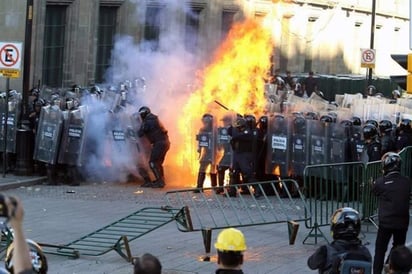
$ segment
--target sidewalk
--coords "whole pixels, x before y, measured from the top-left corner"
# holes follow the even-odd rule
[[[6,195],[16,195],[22,199],[25,209],[25,232],[27,237],[39,242],[53,244],[66,244],[100,228],[144,207],[159,207],[165,205],[164,194],[167,189],[154,189],[140,188],[134,183],[101,183],[99,184],[85,184],[78,187],[66,186],[50,186],[41,184],[20,187],[3,191]],[[244,273],[317,273],[308,269],[306,265],[306,260],[319,245],[326,243],[321,240],[318,245],[303,245],[302,242],[308,231],[301,222],[295,245],[289,246],[287,227],[284,223],[278,224],[247,227],[241,228],[246,237],[248,249],[245,254]],[[211,261],[205,263],[199,259],[205,255],[202,238],[200,232],[191,232],[185,233],[178,231],[175,223],[170,223],[130,243],[130,247],[133,256],[140,256],[146,252],[152,253],[160,258],[164,269],[163,273],[169,274],[182,273],[214,273],[216,266],[216,252],[213,245],[219,231],[212,231],[212,242]],[[91,257],[81,256],[78,260],[54,255],[47,255],[49,266],[49,273],[97,273],[112,273],[117,274],[132,273],[132,266],[128,263],[115,252],[111,251],[101,257]],[[372,226],[370,232],[365,233],[364,242],[370,242],[367,246],[373,255],[376,233]],[[408,236],[408,242],[412,242],[412,224]],[[329,227],[323,227],[322,231],[329,237]],[[22,178],[16,179],[15,183],[24,182]]]
[[[11,174],[7,173],[3,176],[2,172],[1,174],[0,172],[0,191],[17,188],[23,186],[29,186],[38,184],[43,182],[46,181],[47,177],[45,176],[18,176]]]

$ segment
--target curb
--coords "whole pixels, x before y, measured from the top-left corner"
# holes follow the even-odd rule
[[[4,191],[6,190],[13,189],[21,187],[30,186],[34,185],[39,184],[47,180],[47,176],[40,176],[42,177],[37,177],[25,179],[16,179],[10,182],[2,183],[0,185],[0,191]]]

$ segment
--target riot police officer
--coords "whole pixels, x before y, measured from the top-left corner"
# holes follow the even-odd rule
[[[405,244],[407,232],[409,224],[409,208],[411,188],[412,183],[411,179],[400,174],[401,166],[401,159],[398,153],[388,152],[382,158],[382,164],[383,176],[377,179],[372,184],[372,192],[378,197],[379,205],[378,212],[379,226],[376,240],[373,273],[382,273],[385,255],[390,238],[393,237],[393,248],[397,246]]]
[[[210,169],[210,174],[211,186],[213,187],[217,186],[217,178],[215,162],[215,134],[213,124],[213,116],[207,113],[203,115],[202,120],[202,126],[199,132],[196,136],[196,140],[198,141],[199,163],[200,164],[198,172],[197,184],[197,188],[202,188],[206,177],[206,173],[208,166]],[[197,190],[194,192],[198,192],[201,190]]]
[[[319,273],[332,273],[336,274],[341,273],[339,269],[343,260],[353,260],[371,263],[372,260],[370,252],[362,243],[358,238],[361,228],[361,220],[357,211],[348,207],[344,208],[340,208],[335,211],[331,218],[331,232],[333,239],[332,243],[319,247],[308,259],[307,264],[311,270],[319,269]],[[358,272],[362,274],[366,272]]]
[[[222,118],[223,126],[218,128],[217,140],[218,150],[222,151],[223,155],[219,162],[217,167],[218,179],[218,183],[219,187],[221,187],[216,190],[216,194],[223,193],[223,189],[225,178],[225,172],[230,169],[231,165],[232,157],[232,149],[230,144],[231,138],[229,130],[232,130],[232,119],[231,115],[226,115]]]
[[[382,149],[381,153],[384,154],[387,152],[396,150],[395,143],[394,138],[393,140],[392,128],[393,126],[391,121],[387,120],[381,120],[379,124],[380,137],[380,141],[382,145]]]
[[[151,187],[156,188],[161,188],[165,187],[163,164],[166,154],[170,147],[170,143],[167,131],[156,115],[151,112],[150,108],[146,106],[142,106],[139,110],[139,113],[142,120],[141,126],[138,132],[138,136],[141,137],[146,136],[152,146],[152,148],[149,161],[149,165],[155,177],[155,181],[153,182]]]
[[[363,135],[365,144],[364,149],[363,158],[364,162],[369,162],[376,161],[380,160],[382,154],[381,153],[381,149],[382,147],[380,142],[379,142],[377,129],[374,125],[370,124],[368,124],[363,127]]]
[[[405,119],[402,119],[397,129],[398,132],[395,144],[396,148],[396,151],[400,151],[404,148],[408,146],[412,146],[412,133],[411,120],[409,119],[403,118]]]
[[[238,118],[235,122],[235,131],[232,135],[231,143],[233,151],[232,170],[230,177],[230,185],[240,184],[240,174],[242,177],[242,183],[248,183],[253,182],[254,178],[255,157],[253,154],[253,144],[254,136],[251,130],[248,129],[246,120],[243,118]],[[229,188],[228,196],[235,197],[236,195],[236,189],[232,187],[233,188]]]

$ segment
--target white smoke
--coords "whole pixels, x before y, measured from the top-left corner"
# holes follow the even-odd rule
[[[145,41],[137,42],[134,37],[122,35],[116,37],[113,51],[111,65],[105,74],[106,84],[118,87],[120,83],[126,80],[133,81],[137,78],[144,78],[146,86],[145,91],[137,94],[133,104],[125,106],[121,120],[127,120],[143,105],[148,106],[167,128],[172,145],[168,155],[173,154],[173,143],[177,143],[179,138],[177,132],[177,120],[183,105],[190,92],[195,81],[195,74],[201,61],[184,47],[189,38],[185,32],[186,26],[184,21],[180,22],[170,16],[170,18],[152,18],[152,20],[169,20],[160,33],[157,50],[153,50],[153,43]],[[89,128],[90,136],[97,146],[97,154],[88,160],[87,171],[100,179],[124,181],[129,173],[138,175],[137,162],[146,162],[147,152],[138,153],[133,149],[125,150],[118,150],[111,144],[107,142],[110,124],[113,123],[113,117],[107,113],[103,115],[93,115],[89,124],[93,129]],[[190,15],[191,10],[184,1],[176,0],[167,2],[159,16],[167,16],[174,14]],[[135,16],[137,24],[144,25],[145,21],[145,7],[140,1],[131,0],[136,6]],[[108,155],[107,149],[111,149],[110,156],[110,170],[102,163],[102,159]],[[172,169],[166,155],[166,180],[168,180],[168,171]]]

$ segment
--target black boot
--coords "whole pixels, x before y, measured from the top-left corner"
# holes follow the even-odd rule
[[[216,194],[220,194],[224,192],[223,188],[224,184],[225,174],[225,169],[219,169],[218,172],[218,181],[219,187],[220,188],[216,189]]]
[[[153,182],[151,187],[154,188],[163,188],[165,185],[164,179],[161,172],[161,166],[160,168],[153,163],[150,163],[150,166],[156,179],[155,178],[155,182]]]
[[[216,187],[218,182],[217,179],[217,174],[215,173],[211,173],[210,175],[211,181],[211,185],[212,187]],[[218,189],[215,189],[215,193],[217,193],[218,194],[222,192],[217,191],[220,189],[216,188]]]
[[[200,172],[198,173],[197,184],[197,188],[199,188],[195,190],[194,193],[198,193],[201,192],[203,187],[204,181],[206,177],[206,173],[202,172]]]

